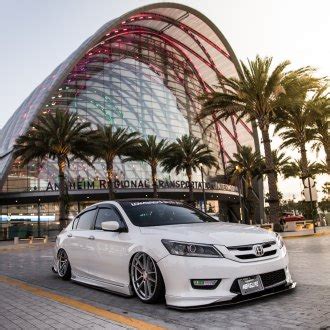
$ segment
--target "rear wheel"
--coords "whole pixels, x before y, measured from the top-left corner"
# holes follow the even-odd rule
[[[71,268],[69,260],[66,252],[63,249],[58,252],[57,261],[57,272],[60,278],[64,279],[62,280],[67,280],[71,279]]]
[[[135,254],[132,260],[130,272],[131,280],[134,290],[136,294],[140,300],[146,303],[154,303],[158,301],[164,297],[165,287],[163,279],[160,271],[155,261],[148,255],[145,253],[142,252]]]

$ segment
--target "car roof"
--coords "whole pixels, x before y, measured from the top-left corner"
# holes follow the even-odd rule
[[[147,201],[174,201],[176,200],[165,198],[125,198],[121,199],[117,199],[104,201],[96,203],[97,204],[109,203],[114,202],[120,203],[121,202],[137,202],[142,201],[140,202]],[[95,205],[94,203],[93,205]]]

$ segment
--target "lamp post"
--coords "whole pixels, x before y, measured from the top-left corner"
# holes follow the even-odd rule
[[[203,197],[204,211],[206,214],[207,210],[206,201],[206,197],[204,183],[204,176],[203,167],[200,165],[201,176],[202,180],[202,185]]]
[[[37,232],[38,238],[41,237],[41,224],[40,222],[41,218],[40,220],[41,215],[41,211],[40,207],[41,208],[40,200],[39,198],[37,205],[37,216],[38,220],[37,225]]]
[[[244,214],[243,203],[242,198],[243,192],[242,177],[240,177],[239,182],[239,193],[240,209],[240,220],[244,222]]]

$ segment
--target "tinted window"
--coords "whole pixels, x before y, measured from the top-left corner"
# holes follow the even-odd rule
[[[77,228],[78,220],[79,222],[79,217],[76,217],[73,222],[72,227],[72,229],[76,229]]]
[[[101,224],[106,221],[116,221],[121,224],[121,220],[119,215],[114,209],[110,208],[100,208],[98,212],[97,218],[95,224],[95,229],[102,229]]]
[[[95,213],[96,213],[96,209],[92,210],[91,210],[84,213],[79,216],[79,221],[76,228],[79,230],[88,230],[93,228]]]
[[[197,209],[187,206],[180,202],[172,201],[136,201],[128,202],[119,202],[134,225],[142,227],[167,225],[193,223],[214,222],[218,222],[217,220],[205,214]]]

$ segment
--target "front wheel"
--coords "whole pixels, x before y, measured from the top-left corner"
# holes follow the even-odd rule
[[[67,280],[71,279],[71,268],[69,260],[66,252],[64,251],[66,250],[61,250],[58,252],[57,261],[57,272],[60,278],[64,279],[62,280]]]
[[[134,291],[140,300],[146,303],[154,303],[158,301],[164,297],[165,287],[163,279],[160,271],[157,265],[153,259],[145,253],[141,252],[136,254],[135,254],[132,260],[130,272],[131,281],[133,286]]]

